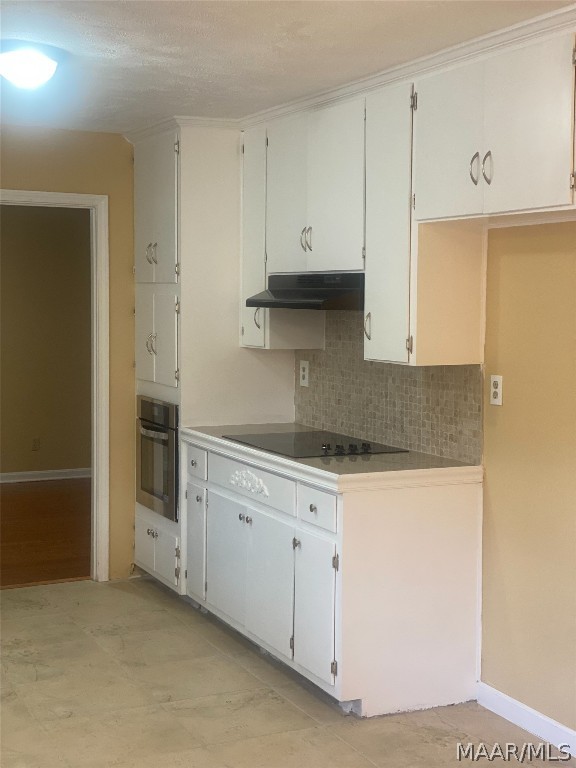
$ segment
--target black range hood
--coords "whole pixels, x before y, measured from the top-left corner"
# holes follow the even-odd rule
[[[364,310],[364,273],[354,272],[332,272],[330,273],[314,273],[271,275],[268,279],[268,289],[247,299],[246,307],[254,307],[290,309],[340,310]]]

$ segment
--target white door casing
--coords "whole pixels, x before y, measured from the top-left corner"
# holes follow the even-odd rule
[[[93,472],[91,518],[91,577],[97,581],[107,581],[109,577],[109,246],[108,223],[108,196],[83,194],[2,189],[0,193],[0,203],[5,204],[89,209],[91,213],[91,283],[92,343],[92,468]]]

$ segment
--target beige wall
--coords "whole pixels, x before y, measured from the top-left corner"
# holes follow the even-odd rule
[[[484,526],[483,681],[570,728],[576,728],[576,234],[576,222],[553,225],[491,231],[489,240],[487,302],[486,379],[492,374],[503,375],[503,407],[487,405],[489,384],[485,385],[485,522]]]
[[[133,308],[134,304],[133,263],[133,179],[132,146],[120,135],[62,131],[39,128],[11,128],[2,129],[1,146],[1,185],[5,188],[109,195],[110,255],[110,576],[116,578],[127,576],[133,557],[134,478],[134,439],[135,409],[133,360],[134,338]]]
[[[91,333],[90,214],[88,210],[3,205],[0,215],[0,419],[2,438],[0,445],[0,466],[2,472],[79,468],[91,466]],[[34,439],[39,440],[39,449],[33,450]]]

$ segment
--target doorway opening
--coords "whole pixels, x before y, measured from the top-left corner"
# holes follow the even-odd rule
[[[0,478],[1,528],[0,587],[7,587],[88,578],[107,581],[109,544],[108,479],[108,220],[107,197],[3,190],[0,209],[1,329],[0,408],[2,427]]]

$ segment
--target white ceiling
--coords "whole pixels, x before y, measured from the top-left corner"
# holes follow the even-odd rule
[[[571,4],[561,0],[343,0],[144,0],[2,0],[2,37],[29,40],[62,48],[70,53],[52,82],[35,92],[19,91],[2,82],[2,122],[123,133],[148,126],[173,115],[237,118],[353,81],[473,38]]]

